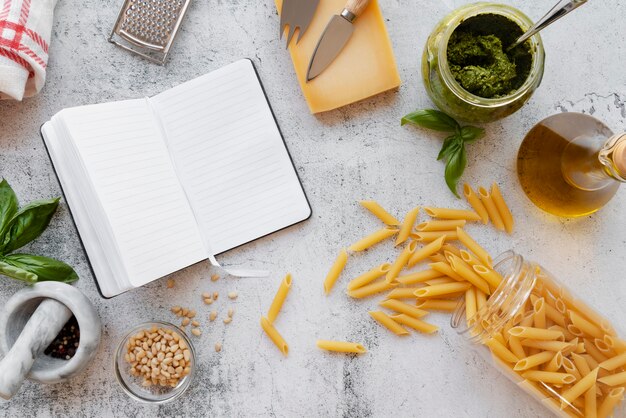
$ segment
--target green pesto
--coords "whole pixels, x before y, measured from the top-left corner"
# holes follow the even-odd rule
[[[473,17],[465,21],[453,32],[448,43],[447,53],[448,65],[456,81],[466,90],[471,93],[484,98],[497,98],[509,95],[519,88],[529,76],[532,63],[532,56],[528,42],[510,51],[506,51],[508,46],[523,33],[521,28],[514,22],[504,16],[488,14]]]

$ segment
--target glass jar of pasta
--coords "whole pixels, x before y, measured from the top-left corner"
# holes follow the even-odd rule
[[[520,11],[508,5],[480,2],[458,8],[442,19],[433,30],[425,45],[422,61],[422,76],[428,94],[439,109],[458,119],[479,123],[494,121],[505,117],[519,110],[530,98],[542,81],[545,55],[540,35],[536,34],[525,43],[511,50],[507,49],[520,35],[533,25],[533,21]]]
[[[509,250],[494,261],[494,270],[502,276],[500,284],[487,301],[471,307],[466,306],[464,301],[460,303],[452,319],[452,326],[489,356],[497,368],[521,388],[559,417],[626,417],[625,387],[626,383],[626,342],[609,321],[571,293],[542,267]]]

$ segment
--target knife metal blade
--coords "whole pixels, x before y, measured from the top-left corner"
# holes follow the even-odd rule
[[[307,77],[308,82],[322,73],[339,54],[352,35],[354,28],[351,22],[339,15],[334,15],[326,27],[315,49],[308,68]]]
[[[348,42],[354,30],[353,21],[363,12],[370,0],[348,0],[346,6],[340,15],[334,15],[330,20],[320,38],[311,58],[307,73],[307,82],[313,79],[323,72],[334,60]]]

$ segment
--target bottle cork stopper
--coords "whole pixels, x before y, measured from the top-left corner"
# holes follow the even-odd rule
[[[626,138],[619,143],[617,145],[613,153],[613,162],[615,166],[618,171],[622,176],[626,176]]]

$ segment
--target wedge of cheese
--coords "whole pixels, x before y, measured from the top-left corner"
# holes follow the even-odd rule
[[[331,17],[336,14],[340,14],[347,0],[321,0],[314,17],[307,31],[296,46],[297,32],[292,41],[289,48],[297,77],[311,113],[317,113],[335,109],[397,87],[401,82],[397,69],[392,47],[377,0],[371,0],[365,11],[354,22],[355,27],[351,38],[340,54],[322,74],[307,83],[306,78],[309,62],[319,39]],[[283,0],[275,0],[277,10],[281,10]],[[287,33],[283,34],[283,42]]]

